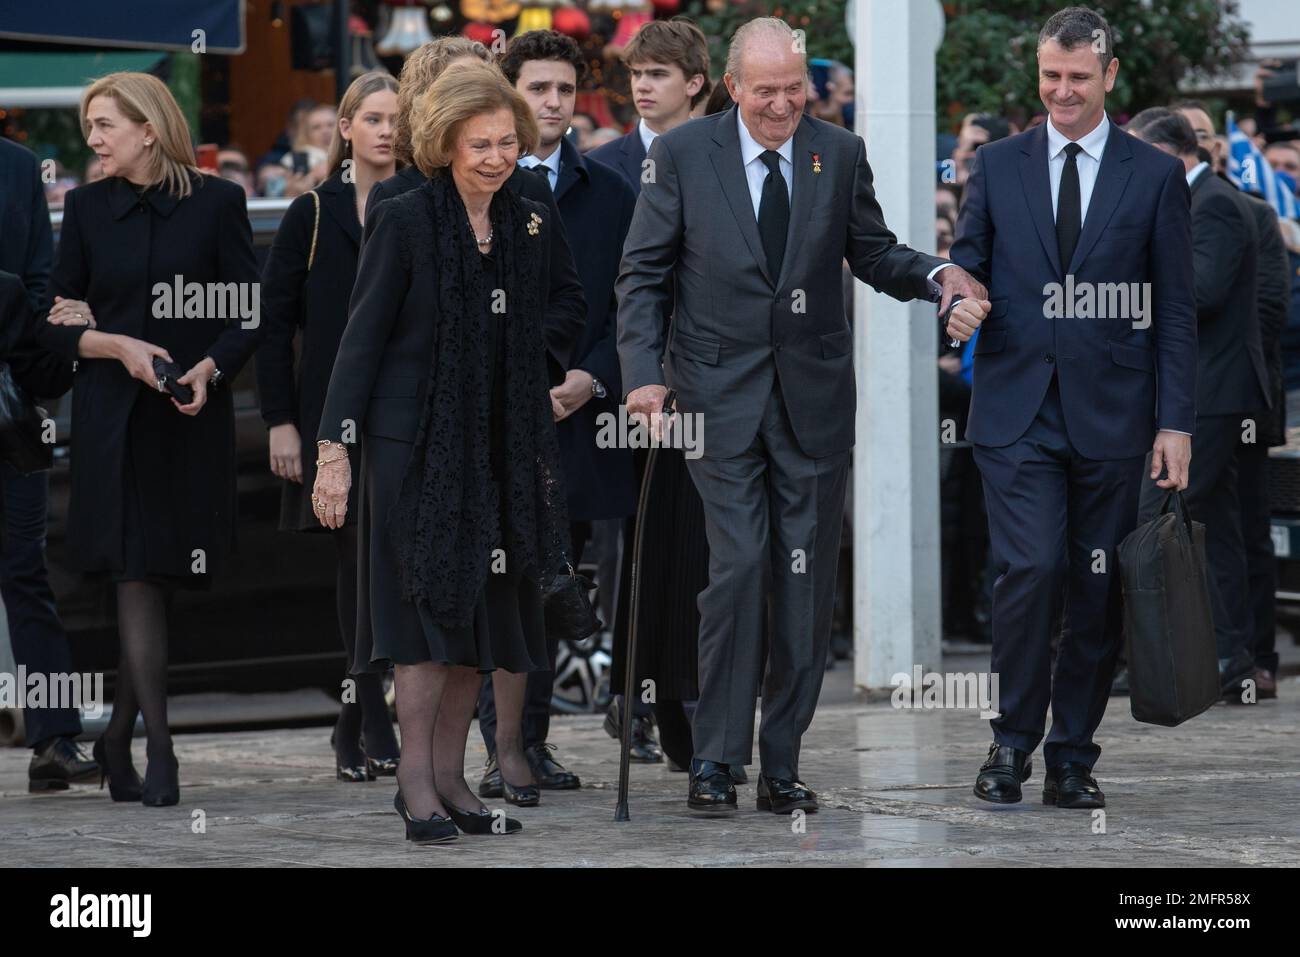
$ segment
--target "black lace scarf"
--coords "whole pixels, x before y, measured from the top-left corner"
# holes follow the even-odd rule
[[[434,621],[444,627],[469,627],[497,545],[504,547],[507,565],[540,584],[566,564],[568,528],[562,473],[550,401],[542,328],[545,306],[540,280],[541,256],[553,224],[543,222],[508,188],[499,189],[490,205],[497,275],[487,275],[462,201],[448,172],[439,171],[420,189],[425,202],[406,206],[407,246],[432,253],[412,256],[411,269],[432,268],[437,272],[437,303],[430,313],[436,325],[426,402],[399,497],[387,521],[398,559],[403,599],[427,606]],[[491,409],[488,325],[503,308],[504,392],[504,503],[498,500],[490,458]]]

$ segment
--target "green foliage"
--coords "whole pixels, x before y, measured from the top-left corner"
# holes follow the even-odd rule
[[[1209,79],[1224,75],[1247,56],[1248,26],[1238,18],[1239,3],[1235,0],[1099,0],[1091,5],[1110,22],[1120,65],[1116,85],[1107,98],[1108,111],[1130,115],[1148,106],[1164,104],[1177,97],[1179,83],[1189,79]],[[981,110],[1025,118],[1043,110],[1037,91],[1036,51],[1038,30],[1061,5],[1060,0],[1009,0],[997,4],[997,13],[985,9],[987,3],[962,0],[945,4],[947,17],[944,41],[937,56],[936,97],[940,129],[953,129],[964,113]]]
[[[688,0],[681,11],[697,23],[709,41],[712,72],[715,79],[722,75],[731,38],[737,28],[747,20],[761,16],[776,16],[786,20],[793,28],[805,30],[807,54],[811,58],[830,58],[853,64],[853,48],[845,28],[845,0],[732,0],[716,12],[711,12],[707,0]]]

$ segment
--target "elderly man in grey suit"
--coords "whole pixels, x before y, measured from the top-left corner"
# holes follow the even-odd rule
[[[655,139],[618,278],[618,344],[629,413],[657,421],[670,385],[677,393],[676,410],[703,422],[702,455],[687,462],[703,501],[710,549],[709,586],[700,594],[699,683],[688,806],[706,812],[734,812],[737,799],[728,766],[750,763],[764,619],[771,607],[769,650],[762,697],[758,809],[782,813],[817,810],[816,794],[798,780],[799,740],[813,720],[828,649],[843,501],[854,430],[855,392],[851,332],[846,320],[840,269],[845,258],[857,278],[898,299],[929,298],[937,282],[945,304],[956,294],[985,301],[987,291],[959,267],[900,245],[887,228],[875,196],[863,141],[851,132],[803,115],[807,67],[800,45],[784,21],[761,17],[742,26],[733,38],[724,79],[737,106],[728,112],[694,120]],[[665,354],[661,316],[675,283],[674,316]]]

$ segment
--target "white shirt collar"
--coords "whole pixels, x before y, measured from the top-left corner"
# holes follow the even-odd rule
[[[1209,164],[1203,161],[1191,169],[1186,175],[1186,181],[1189,187],[1201,176],[1203,172],[1209,169]]]
[[[527,154],[519,159],[520,165],[530,168],[540,165],[545,165],[557,178],[560,170],[562,149],[559,145],[550,155],[550,156],[543,160],[532,154]]]
[[[1109,133],[1110,125],[1108,118],[1103,111],[1101,122],[1092,131],[1076,141],[1085,153],[1095,161],[1100,162]],[[1056,129],[1050,118],[1046,121],[1048,144],[1048,156],[1049,162],[1062,152],[1067,144],[1072,141]]]
[[[737,109],[736,113],[742,161],[742,166],[747,166],[768,149],[753,138]],[[793,136],[783,143],[776,151],[788,163],[793,164]]]
[[[643,118],[638,121],[638,131],[644,150],[648,153],[651,146],[658,134],[649,128]]]

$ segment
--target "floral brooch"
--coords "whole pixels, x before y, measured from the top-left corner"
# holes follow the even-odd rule
[[[539,226],[543,221],[541,217],[535,213],[530,213],[530,218],[526,228],[530,236],[537,236],[539,233]]]

